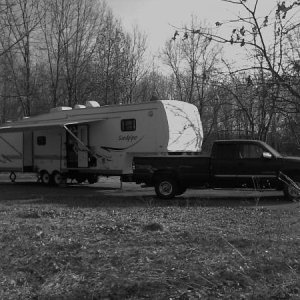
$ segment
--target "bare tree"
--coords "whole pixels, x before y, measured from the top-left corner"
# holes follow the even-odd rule
[[[166,43],[163,53],[163,58],[165,63],[171,70],[172,77],[170,79],[174,79],[174,87],[176,91],[176,98],[180,100],[195,104],[198,108],[203,122],[205,135],[207,139],[214,129],[218,121],[218,116],[221,105],[222,99],[212,93],[215,84],[219,78],[218,67],[221,55],[221,47],[213,42],[209,37],[195,33],[195,28],[205,28],[193,16],[190,27],[192,30],[188,31],[186,30],[183,36],[179,38],[179,33],[177,30],[172,39]]]
[[[31,52],[33,48],[34,39],[33,32],[39,22],[36,11],[38,4],[38,0],[18,0],[12,1],[6,0],[2,5],[5,15],[1,13],[1,26],[3,30],[0,40],[2,47],[2,55],[4,55],[10,67],[10,71],[14,80],[15,88],[18,98],[22,108],[22,114],[25,116],[30,115],[31,109],[31,98],[33,89],[32,84],[31,58],[32,58]]]
[[[300,5],[300,1],[279,1],[275,7],[270,10],[270,12],[263,16],[258,15],[258,7],[261,0],[250,1],[244,0],[220,0],[241,9],[241,14],[235,19],[229,20],[225,22],[216,22],[215,24],[218,30],[228,24],[235,25],[229,36],[218,34],[218,31],[209,32],[200,27],[196,28],[182,29],[182,36],[192,33],[200,35],[211,39],[222,44],[226,44],[237,45],[241,47],[245,47],[246,51],[252,51],[252,56],[260,56],[264,62],[256,68],[262,68],[284,89],[292,96],[295,110],[298,110],[298,104],[300,97],[299,89],[291,82],[287,73],[286,65],[286,61],[283,56],[284,49],[288,35],[296,29],[300,24],[297,20],[297,9]],[[248,69],[253,70],[256,66],[251,65]]]
[[[104,24],[100,33],[97,39],[97,47],[94,59],[96,78],[96,85],[97,91],[101,97],[104,104],[114,103],[118,101],[118,96],[114,95],[113,88],[118,80],[118,70],[120,66],[120,56],[123,49],[123,38],[124,34],[120,22],[116,19],[115,19],[111,10],[109,10],[105,16]]]
[[[68,94],[68,105],[72,105],[80,100],[81,96],[84,91],[79,89],[79,87],[83,88],[83,84],[85,80],[84,74],[96,48],[96,41],[101,29],[100,15],[99,8],[96,1],[88,1],[82,0],[74,2],[70,0],[70,10],[66,20],[68,25],[66,29],[62,32],[63,46],[64,73]]]
[[[43,36],[40,49],[46,54],[49,70],[51,97],[53,106],[60,104],[73,106],[72,105],[83,100],[88,92],[89,82],[88,70],[95,50],[97,37],[101,33],[101,29],[103,22],[103,15],[106,10],[106,5],[95,0],[91,1],[81,0],[75,2],[71,0],[55,0],[53,1],[43,1],[39,11],[41,19],[41,32]]]
[[[125,37],[123,53],[122,52],[123,62],[123,69],[122,79],[124,86],[125,94],[123,98],[125,103],[130,103],[135,102],[135,91],[138,83],[143,77],[146,73],[146,69],[143,69],[144,56],[146,49],[146,36],[139,31],[137,27],[134,27],[132,35],[128,33]]]
[[[188,33],[187,31],[181,40],[176,38],[178,33],[175,33],[174,37],[169,41],[166,44],[164,51],[163,50],[164,61],[170,68],[176,80],[176,83],[179,99],[185,101],[196,104],[198,106],[201,113],[205,103],[205,92],[209,87],[209,82],[216,70],[221,51],[220,47],[212,44],[212,40],[202,35],[196,34],[192,30]],[[192,17],[191,28],[203,28],[198,23],[196,19]]]
[[[108,11],[105,17],[104,25],[97,39],[97,50],[94,56],[94,64],[96,69],[97,93],[101,96],[101,100],[104,104],[115,103],[130,103],[135,102],[137,97],[136,92],[138,83],[145,74],[145,70],[143,69],[144,55],[146,48],[146,36],[139,32],[138,28],[134,28],[132,33],[125,32],[122,27],[120,21],[113,16],[112,11]]]

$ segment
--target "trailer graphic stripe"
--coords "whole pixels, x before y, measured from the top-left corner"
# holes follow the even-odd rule
[[[110,152],[111,151],[121,151],[129,149],[137,144],[141,141],[143,140],[144,136],[142,137],[134,143],[129,146],[121,148],[112,147],[102,146],[100,147],[103,149]]]
[[[80,124],[85,124],[106,120],[102,118],[88,119],[89,118],[84,119],[80,119],[72,121],[70,119],[64,118],[62,119],[40,120],[36,120],[34,121],[29,119],[29,120],[25,122],[23,121],[17,121],[13,124],[11,125],[1,126],[0,128],[0,132],[23,132],[27,130],[45,130],[49,128],[67,128],[65,127],[69,125]]]
[[[22,153],[16,148],[11,144],[4,138],[1,136],[0,135],[0,139],[9,146],[22,157]]]
[[[6,163],[11,162],[15,160],[21,160],[22,158],[22,156],[18,155],[8,155],[2,154],[0,157],[0,162],[2,163]]]

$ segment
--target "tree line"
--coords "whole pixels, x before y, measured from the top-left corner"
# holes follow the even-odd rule
[[[88,100],[96,100],[104,104],[124,102],[129,103],[135,101],[135,86],[144,73],[143,56],[146,49],[146,37],[135,28],[128,34],[122,27],[120,21],[115,18],[110,8],[103,2],[95,0],[55,0],[51,1],[43,0],[1,0],[0,23],[2,31],[0,39],[0,65],[2,70],[1,83],[1,116],[3,121],[17,112],[19,117],[32,115],[56,106],[73,106],[78,103],[83,103]]]
[[[147,36],[141,33],[136,26],[128,33],[106,3],[96,0],[0,0],[0,67],[2,71],[0,77],[0,100],[1,122],[45,112],[56,106],[71,106],[84,103],[88,100],[97,100],[101,105],[148,101],[152,99],[175,99],[195,104],[199,110],[204,128],[204,148],[208,149],[213,139],[242,138],[253,138],[267,141],[278,149],[295,154],[300,148],[300,133],[299,102],[300,98],[299,81],[300,63],[299,40],[300,33],[297,18],[300,1],[280,1],[264,16],[258,15],[258,6],[262,0],[220,0],[237,7],[240,13],[236,19],[226,21],[221,20],[212,25],[192,17],[190,22],[184,28],[174,28],[174,35],[167,40],[159,56],[159,60],[151,63],[147,53]],[[242,53],[245,64],[237,65],[225,55],[228,48],[234,53]],[[160,65],[167,66],[167,72],[161,72]]]

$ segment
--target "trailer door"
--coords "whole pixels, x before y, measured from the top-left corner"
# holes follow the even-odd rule
[[[31,131],[25,132],[23,132],[23,171],[25,172],[29,172],[33,171],[33,132]]]
[[[88,168],[88,152],[87,148],[88,142],[88,125],[72,125],[68,127],[67,136],[67,168]]]
[[[81,168],[87,168],[88,166],[88,152],[86,148],[82,145],[78,143],[78,167]],[[84,145],[88,145],[88,125],[79,125],[78,128],[78,139],[82,141]]]

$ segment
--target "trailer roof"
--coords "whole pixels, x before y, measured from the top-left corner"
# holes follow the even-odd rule
[[[97,118],[93,119],[86,119],[75,121],[69,121],[65,119],[55,120],[43,120],[35,121],[28,119],[16,122],[14,122],[10,124],[4,124],[6,125],[0,127],[0,133],[7,132],[16,132],[32,130],[39,130],[53,128],[57,128],[66,126],[70,125],[81,124],[85,124],[94,122],[98,121],[102,121],[106,119],[102,119]]]

